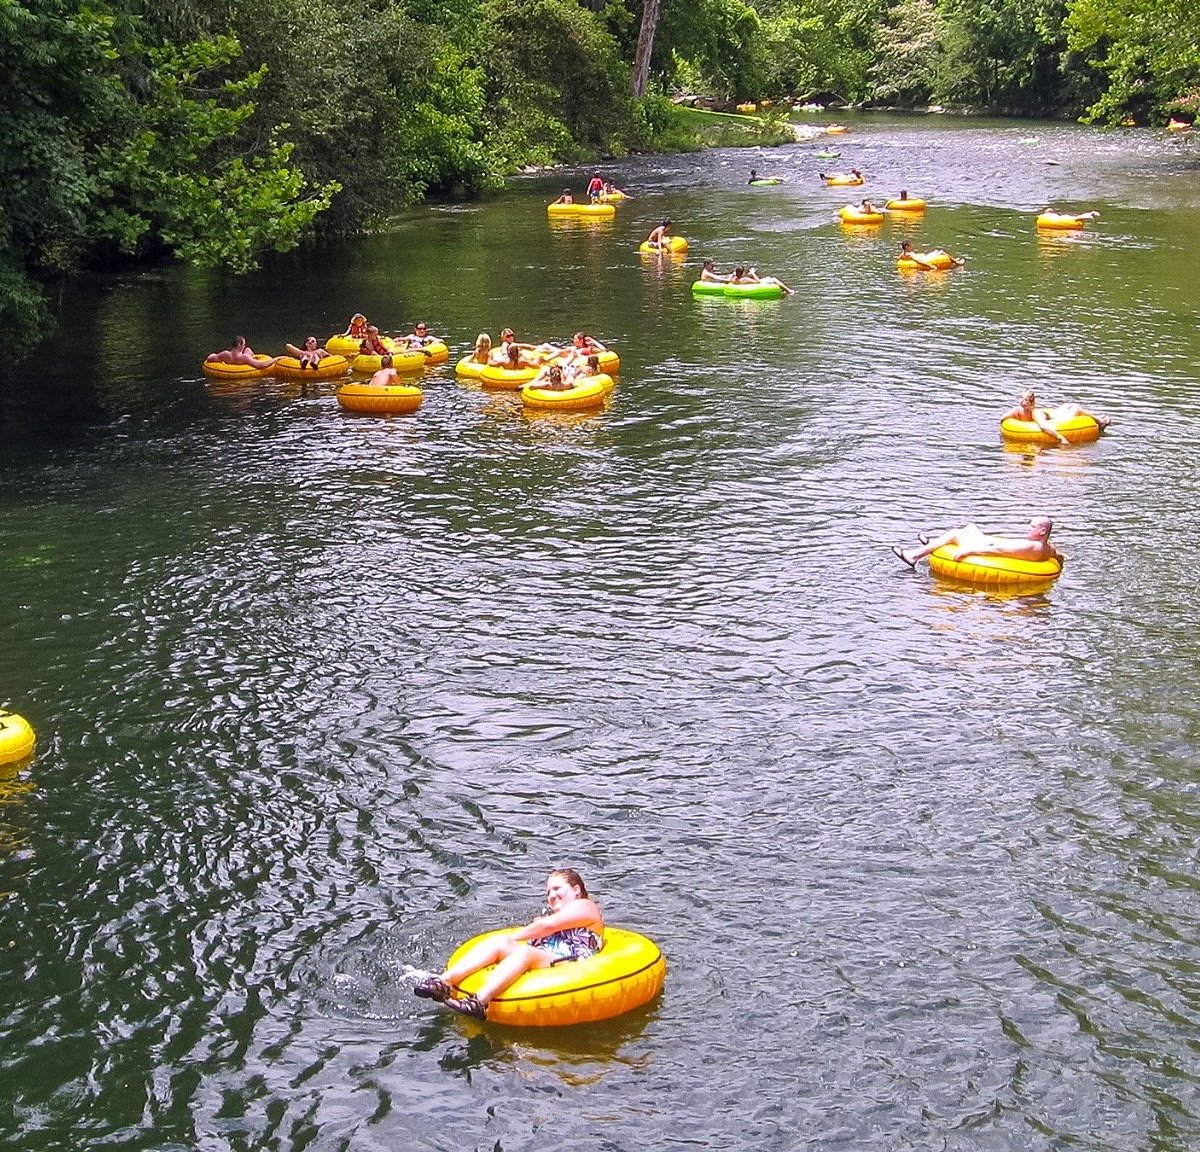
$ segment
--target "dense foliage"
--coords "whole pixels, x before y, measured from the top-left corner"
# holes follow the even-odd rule
[[[1200,103],[1200,31],[1184,0],[182,0],[163,6],[139,0],[0,0],[0,64],[6,81],[0,97],[0,332],[48,318],[41,285],[59,275],[120,260],[175,259],[236,271],[253,267],[264,252],[292,247],[319,228],[334,232],[383,227],[396,206],[433,194],[469,195],[494,186],[519,167],[579,161],[641,149],[699,146],[691,123],[664,98],[681,87],[718,101],[796,96],[900,106],[953,103],[1018,114],[1057,114],[1111,120],[1195,114]],[[644,64],[636,99],[631,81],[635,58]],[[763,140],[779,138],[780,124],[767,124]]]

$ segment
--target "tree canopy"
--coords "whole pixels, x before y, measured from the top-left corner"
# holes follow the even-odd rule
[[[870,105],[959,104],[1008,113],[1158,121],[1200,111],[1200,33],[1184,0],[182,0],[167,6],[136,0],[0,0],[0,62],[6,81],[0,96],[0,331],[38,325],[49,317],[42,286],[53,277],[124,260],[173,259],[238,272],[313,235],[383,227],[397,206],[431,195],[472,195],[496,186],[521,166],[576,162],[697,141],[665,99],[680,88],[721,101],[831,94]]]

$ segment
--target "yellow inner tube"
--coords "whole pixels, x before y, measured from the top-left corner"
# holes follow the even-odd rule
[[[1090,443],[1098,439],[1101,433],[1101,426],[1092,416],[1078,415],[1062,419],[1055,419],[1052,412],[1043,411],[1042,415],[1048,423],[1072,444]],[[1015,442],[1054,445],[1060,443],[1056,438],[1047,433],[1034,422],[1007,417],[1000,422],[1001,435],[1004,439]]]
[[[539,370],[535,368],[510,368],[493,365],[489,365],[480,373],[478,378],[485,389],[498,390],[516,391],[535,377]]]
[[[578,378],[570,389],[549,390],[530,383],[521,388],[522,401],[527,408],[543,410],[574,411],[601,408],[615,386],[612,377],[602,372],[595,376]]]
[[[207,360],[202,364],[204,375],[209,378],[219,380],[246,380],[262,378],[272,373],[270,363],[265,363],[260,367],[247,364],[234,364],[222,362],[211,362]]]
[[[30,724],[20,715],[0,708],[0,766],[22,761],[32,753],[36,742],[35,734]]]
[[[360,350],[362,340],[342,334],[330,336],[326,341],[324,347],[331,353],[341,355],[351,360]]]
[[[551,204],[547,206],[547,213],[551,216],[564,216],[613,218],[617,212],[613,203],[581,203],[577,202],[569,204]]]
[[[668,236],[664,240],[661,250],[676,253],[687,251],[689,244],[688,240],[682,236]],[[639,252],[647,254],[657,254],[660,250],[659,246],[643,240],[639,246]]]
[[[827,187],[842,187],[863,185],[865,183],[864,178],[845,175],[833,175],[825,178],[825,183]]]
[[[391,352],[392,367],[401,373],[422,372],[427,362],[425,355],[417,351]],[[360,373],[373,373],[382,367],[382,356],[378,355],[359,353],[352,362],[353,371]]]
[[[884,219],[884,213],[877,211],[867,211],[847,205],[839,210],[839,216],[843,223],[860,224],[881,224]]]
[[[903,271],[930,271],[931,269],[923,265],[933,265],[932,270],[946,270],[954,267],[954,258],[942,250],[935,250],[916,254],[917,259],[903,255],[897,258],[897,267]]]
[[[920,198],[905,198],[888,200],[885,205],[887,210],[897,212],[910,211],[917,212],[924,211],[927,205],[925,200]]]
[[[954,546],[944,546],[935,550],[928,558],[931,572],[939,578],[985,587],[1007,587],[1048,583],[1059,576],[1062,570],[1061,560],[1032,561],[982,554],[969,554],[959,561],[952,558]]]
[[[455,370],[457,375],[470,379],[479,379],[483,371],[488,365],[486,361],[482,362],[475,359],[473,353],[462,358],[456,363]]]
[[[607,927],[604,934],[604,946],[600,952],[584,960],[569,961],[525,973],[488,1004],[487,1019],[498,1024],[524,1026],[563,1026],[602,1020],[626,1013],[651,1001],[661,991],[667,964],[656,943],[633,931]],[[448,968],[478,942],[513,932],[511,928],[483,934],[461,945],[448,960]],[[460,986],[465,993],[476,993],[486,977],[487,969],[464,978]]]
[[[449,362],[449,351],[448,347],[444,341],[435,339],[425,346],[424,351],[426,359],[426,363],[431,365]]]
[[[1082,217],[1053,213],[1038,214],[1036,222],[1036,226],[1041,229],[1059,230],[1080,229],[1085,228],[1086,222]]]
[[[314,368],[303,368],[298,357],[284,356],[277,360],[273,373],[278,379],[303,381],[308,380],[322,381],[340,378],[350,372],[350,364],[343,355],[331,355],[320,360]]]
[[[403,414],[415,412],[419,407],[423,398],[422,389],[413,385],[373,385],[366,383],[348,383],[337,391],[337,399],[343,410],[366,414]]]

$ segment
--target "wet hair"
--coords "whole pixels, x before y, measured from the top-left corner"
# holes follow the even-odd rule
[[[662,226],[665,227],[671,226],[672,222],[670,218],[662,220]]]
[[[385,354],[381,356],[381,368],[393,368],[393,358],[391,354]]]
[[[507,346],[506,351],[508,358],[514,365],[518,363],[520,358],[521,350],[514,341]]]
[[[235,348],[241,345],[246,345],[247,341],[245,337],[240,335],[235,335],[231,348]]]
[[[599,357],[594,354],[587,356],[587,364],[592,371],[597,372],[599,371]]]
[[[562,369],[558,366],[554,366],[549,369],[547,374],[550,382],[556,385],[562,383]]]
[[[570,195],[571,191],[569,187],[567,187],[563,189],[563,194]]]
[[[714,260],[711,258],[706,258],[703,262],[703,267],[710,267],[714,265]]]
[[[487,332],[482,332],[476,337],[475,346],[476,353],[490,351],[492,344],[491,336]]]
[[[559,876],[566,880],[569,885],[574,888],[578,888],[581,898],[589,898],[587,890],[583,880],[579,873],[575,870],[570,868],[560,868],[553,871],[550,876]]]
[[[740,277],[744,275],[746,270],[743,266],[735,266],[734,276]]]

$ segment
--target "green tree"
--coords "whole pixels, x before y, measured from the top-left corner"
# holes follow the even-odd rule
[[[1059,110],[1062,103],[1061,58],[1065,45],[1063,0],[944,0],[939,7],[947,25],[944,36],[945,62],[937,98],[941,101],[980,106],[996,110],[1049,114]]]
[[[242,155],[241,131],[255,110],[249,98],[267,73],[265,66],[238,79],[214,80],[211,87],[200,86],[205,76],[218,72],[241,54],[237,40],[226,35],[180,47],[166,46],[147,51],[146,99],[126,104],[122,131],[113,142],[98,144],[95,150],[102,201],[93,223],[97,240],[114,242],[122,252],[153,255],[161,248],[192,264],[242,271],[255,267],[262,251],[294,248],[338,188],[336,182],[311,191],[299,170],[290,164],[293,145],[278,139],[284,124]]]
[[[876,54],[870,70],[873,100],[893,105],[910,107],[928,103],[939,86],[939,77],[946,31],[945,21],[933,0],[896,0],[878,32]]]
[[[1161,113],[1182,109],[1194,115],[1200,111],[1200,29],[1194,4],[1183,0],[1073,0],[1066,24],[1069,47],[1087,58],[1107,78],[1107,87],[1086,113],[1088,119],[1116,121],[1130,111]]]

